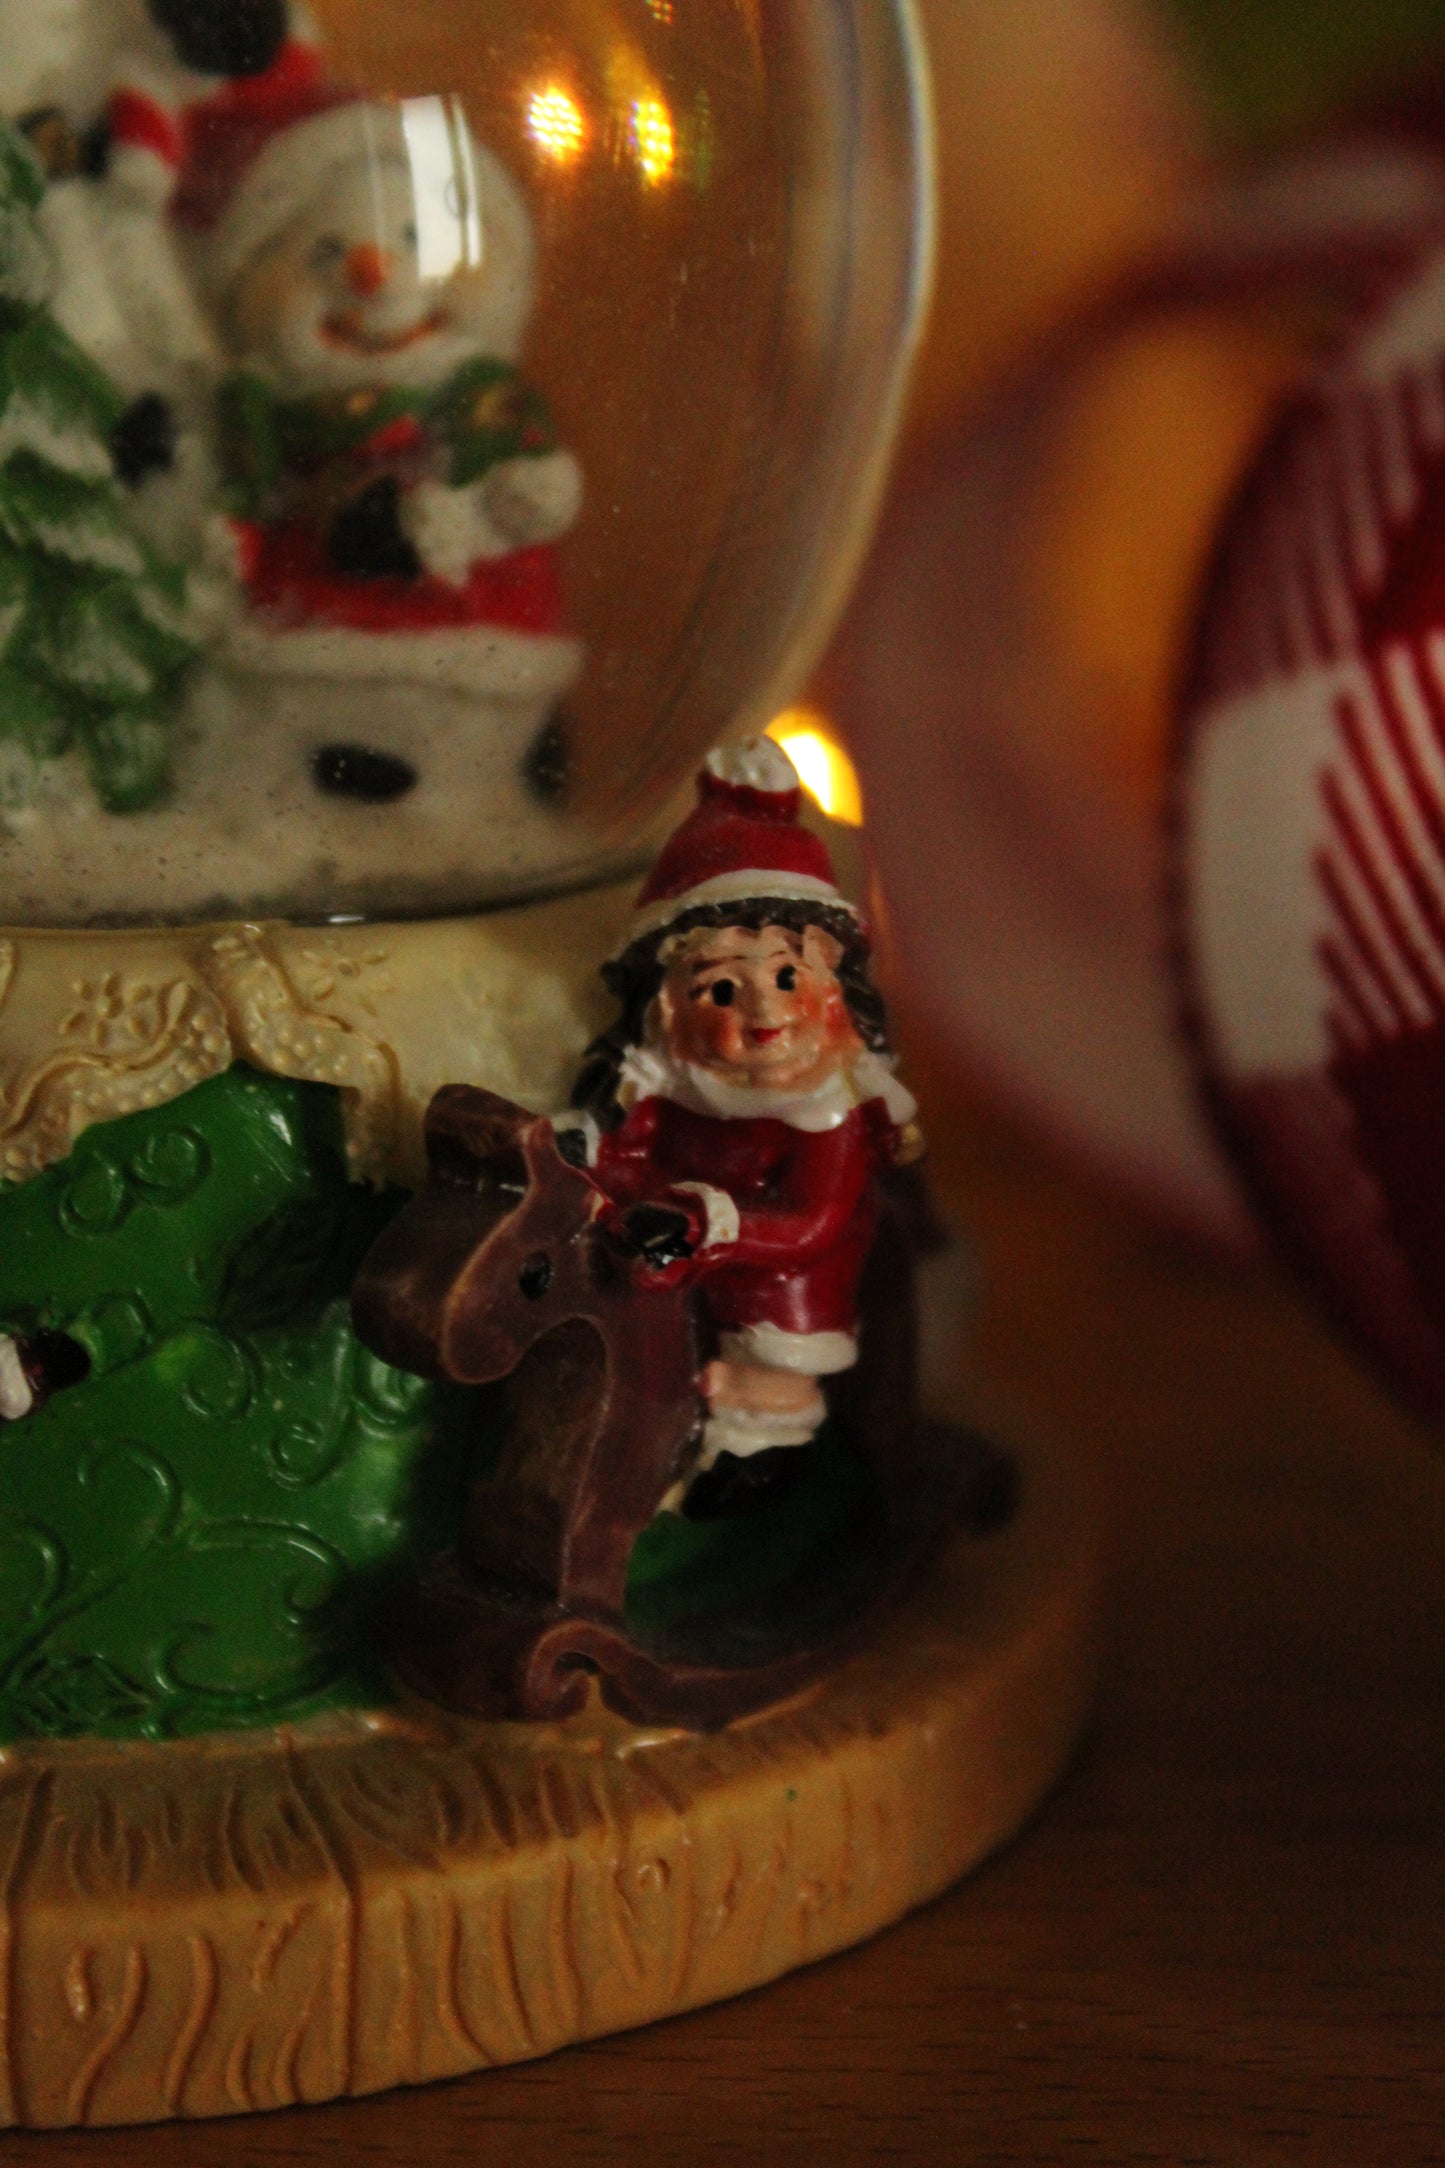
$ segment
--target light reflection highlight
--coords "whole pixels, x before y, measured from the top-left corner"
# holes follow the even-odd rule
[[[563,86],[554,83],[536,89],[528,99],[526,111],[527,130],[539,152],[551,162],[561,165],[573,163],[585,148],[587,129],[585,117],[578,103]]]
[[[671,114],[663,101],[655,95],[643,95],[634,99],[631,110],[629,132],[632,150],[643,179],[651,186],[660,185],[671,176],[677,161],[676,133]]]
[[[826,816],[845,825],[861,826],[864,818],[861,788],[854,764],[832,735],[826,718],[810,708],[787,709],[769,725],[767,734],[790,756],[804,788]]]
[[[403,100],[400,112],[412,182],[420,277],[426,280],[445,280],[464,267],[478,268],[483,262],[485,245],[471,134],[459,104],[452,98],[429,97]]]

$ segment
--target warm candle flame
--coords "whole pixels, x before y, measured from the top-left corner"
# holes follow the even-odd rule
[[[826,718],[809,709],[792,709],[777,717],[767,731],[792,760],[805,789],[826,816],[846,825],[861,826],[863,819],[861,787],[853,763],[832,736]]]

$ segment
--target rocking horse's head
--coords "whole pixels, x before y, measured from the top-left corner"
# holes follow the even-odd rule
[[[565,1317],[590,1308],[594,1294],[587,1282],[589,1252],[578,1242],[603,1202],[591,1179],[562,1160],[549,1122],[483,1090],[455,1085],[438,1093],[427,1113],[427,1143],[431,1174],[427,1187],[399,1214],[369,1252],[352,1294],[358,1328],[368,1345],[398,1367],[463,1382],[483,1383],[509,1374],[532,1345]]]
[[[867,929],[838,890],[825,845],[798,822],[801,791],[790,761],[770,740],[755,740],[714,753],[701,774],[699,804],[666,846],[639,900],[631,941],[602,975],[621,1006],[615,1025],[588,1050],[576,1095],[577,1105],[607,1127],[616,1121],[628,1057],[640,1047],[744,1089],[799,1094],[815,1090],[834,1069],[862,1052],[887,1050],[886,1011],[869,978]]]

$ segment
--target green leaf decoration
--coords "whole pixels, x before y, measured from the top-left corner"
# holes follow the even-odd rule
[[[337,1093],[236,1067],[165,1106],[87,1130],[69,1160],[0,1197],[0,1329],[61,1328],[91,1353],[91,1374],[18,1424],[0,1426],[0,1737],[98,1735],[151,1738],[271,1723],[384,1697],[380,1626],[422,1556],[454,1540],[465,1459],[485,1446],[487,1396],[443,1390],[382,1364],[355,1339],[346,1295],[357,1257],[401,1201],[347,1182]],[[285,1315],[263,1299],[256,1281],[271,1272],[285,1292]]]
[[[180,567],[168,565],[147,548],[148,578],[131,589],[131,600],[140,618],[165,641],[169,669],[179,671],[193,658],[196,650],[196,633],[188,597],[185,573]]]
[[[121,1733],[144,1720],[152,1704],[152,1695],[102,1658],[84,1655],[65,1657],[44,1652],[16,1666],[6,1695],[16,1729],[22,1735],[68,1738],[92,1734]]]
[[[15,130],[0,126],[0,326],[20,322],[41,310],[52,296],[55,278],[53,261],[34,214],[44,196],[45,178],[27,140]]]

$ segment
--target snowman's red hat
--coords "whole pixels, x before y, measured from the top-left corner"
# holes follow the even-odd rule
[[[248,96],[217,99],[192,120],[188,157],[174,205],[175,217],[207,242],[203,260],[204,275],[213,292],[224,293],[247,264],[315,201],[339,170],[357,161],[405,153],[398,109],[329,82],[322,73],[298,71],[292,76],[255,80]]]
[[[810,902],[857,914],[838,889],[830,856],[822,841],[799,823],[802,793],[798,775],[786,753],[769,738],[754,738],[714,750],[698,778],[698,804],[666,843],[637,899],[629,940],[644,939],[698,907],[759,901]]]

